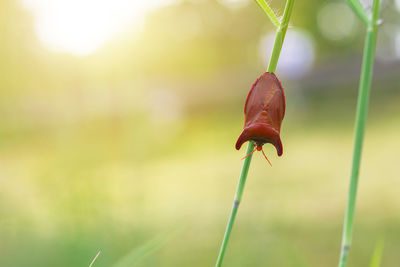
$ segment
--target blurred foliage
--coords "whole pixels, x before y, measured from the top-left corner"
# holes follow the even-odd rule
[[[0,266],[88,266],[98,251],[103,251],[93,266],[110,266],[125,261],[145,250],[139,266],[210,266],[214,264],[233,197],[242,153],[234,150],[234,143],[243,123],[243,103],[251,84],[266,69],[260,55],[260,38],[273,29],[262,11],[252,2],[239,9],[231,9],[217,1],[182,1],[153,11],[147,16],[144,31],[139,34],[129,29],[94,54],[82,57],[48,51],[36,37],[33,16],[16,1],[2,0],[0,6]],[[311,72],[298,80],[283,79],[287,100],[287,113],[283,126],[284,157],[278,159],[270,146],[266,150],[274,165],[272,169],[256,153],[226,259],[226,266],[335,266],[338,256],[350,165],[353,119],[364,29],[359,24],[351,39],[340,42],[329,41],[322,36],[314,16],[325,2],[313,1],[296,1],[291,28],[307,30],[313,38],[316,58]],[[386,236],[382,266],[397,266],[400,246],[399,181],[396,166],[399,156],[399,60],[379,61],[378,54],[361,175],[351,266],[368,266],[377,238]],[[392,1],[387,1],[382,13],[388,26],[399,27]],[[382,29],[378,51],[391,36]],[[163,241],[157,241],[164,232],[177,233]],[[271,5],[279,11],[283,9],[280,1],[273,0]]]

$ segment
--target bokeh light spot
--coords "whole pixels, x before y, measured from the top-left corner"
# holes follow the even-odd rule
[[[229,8],[234,9],[239,9],[244,7],[248,5],[249,4],[249,0],[216,0],[220,3]]]
[[[277,68],[277,72],[289,78],[295,79],[303,76],[310,70],[313,64],[315,55],[314,47],[314,43],[310,35],[306,31],[297,29],[289,29],[286,35],[284,43]],[[262,37],[260,45],[263,62],[267,59],[266,63],[268,64],[275,37],[275,32]]]
[[[351,9],[347,5],[346,3],[329,3],[322,7],[317,16],[317,22],[319,29],[325,38],[335,41],[339,41],[343,40],[352,36],[355,30],[356,23],[354,14],[353,14]]]
[[[172,0],[143,1],[133,0],[117,0],[113,1],[107,0],[100,1],[90,0],[53,0],[49,1],[31,0],[21,0],[23,6],[32,11],[34,16],[36,33],[43,44],[48,48],[54,51],[61,52],[68,52],[77,55],[87,55],[94,52],[104,45],[104,43],[119,34],[128,27],[135,29],[139,32],[144,22],[145,15],[152,9],[161,5],[172,4]]]

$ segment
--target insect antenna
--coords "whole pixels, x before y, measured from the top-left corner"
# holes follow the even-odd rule
[[[264,152],[263,149],[261,149],[262,153],[272,168],[272,164],[271,163]]]
[[[242,160],[253,154],[257,149],[256,147],[254,150],[242,158],[240,159]]]

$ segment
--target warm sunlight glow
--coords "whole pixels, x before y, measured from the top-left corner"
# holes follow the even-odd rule
[[[106,42],[127,28],[134,28],[139,30],[143,24],[144,18],[148,11],[161,5],[168,4],[174,1],[169,0],[154,0],[150,1],[132,0],[26,0],[21,0],[24,6],[33,11],[35,22],[35,29],[38,36],[45,46],[52,50],[62,52],[68,52],[78,55],[87,55],[93,53],[98,49]]]

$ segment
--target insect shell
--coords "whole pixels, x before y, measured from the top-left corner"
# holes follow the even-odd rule
[[[255,150],[262,151],[262,146],[266,143],[270,143],[275,146],[278,156],[281,156],[283,152],[282,144],[280,136],[280,130],[285,111],[285,98],[283,89],[280,82],[274,73],[266,72],[262,75],[261,75],[253,85],[247,97],[244,110],[245,116],[245,121],[244,128],[236,143],[236,149],[239,150],[244,142],[252,140],[257,145]]]

